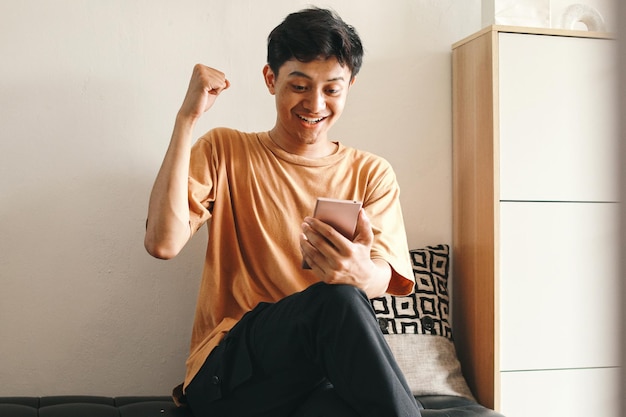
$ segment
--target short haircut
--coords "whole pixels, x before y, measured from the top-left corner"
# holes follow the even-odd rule
[[[362,64],[363,54],[363,47],[359,36],[354,27],[347,24],[334,11],[318,8],[309,8],[288,15],[268,36],[267,64],[277,76],[280,67],[287,61],[294,59],[303,62],[310,62],[317,59],[327,59],[334,56],[341,66],[347,66],[351,73],[351,77],[355,77],[359,71]]]

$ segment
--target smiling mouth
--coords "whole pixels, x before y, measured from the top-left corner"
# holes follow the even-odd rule
[[[309,124],[314,125],[326,119],[328,117],[313,118],[309,118],[299,115],[297,115],[298,118],[303,121]]]

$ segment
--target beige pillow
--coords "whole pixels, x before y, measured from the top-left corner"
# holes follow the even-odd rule
[[[461,367],[457,357],[454,345],[451,340],[440,336],[429,336],[413,334],[392,334],[385,337],[399,365],[403,372],[414,395],[449,395],[465,397],[474,400],[472,395],[461,372]]]

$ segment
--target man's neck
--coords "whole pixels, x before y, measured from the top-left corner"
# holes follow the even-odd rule
[[[338,144],[329,140],[328,138],[318,138],[315,142],[311,143],[300,139],[292,139],[284,134],[276,127],[268,132],[271,139],[278,147],[291,154],[302,156],[309,158],[322,158],[331,155],[336,152],[338,148]]]

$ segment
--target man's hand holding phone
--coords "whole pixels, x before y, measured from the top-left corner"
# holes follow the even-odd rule
[[[348,238],[329,223],[337,222],[340,217],[349,218],[347,209],[335,210],[334,219],[329,219],[322,215],[318,217],[325,217],[326,221],[315,217],[319,211],[312,217],[305,218],[302,227],[303,232],[300,239],[300,244],[304,262],[323,281],[329,284],[349,284],[362,289],[370,296],[377,296],[384,292],[390,276],[390,268],[383,260],[383,265],[376,264],[370,257],[374,238],[371,224],[365,212],[359,205],[355,211],[352,219],[355,225],[352,238]],[[342,203],[329,203],[333,205]]]
[[[325,223],[339,233],[345,238],[352,241],[355,235],[359,213],[362,206],[362,202],[351,200],[346,200],[326,198],[321,197],[317,199],[314,211],[313,218]],[[303,269],[311,269],[311,267],[305,259],[303,259]]]

